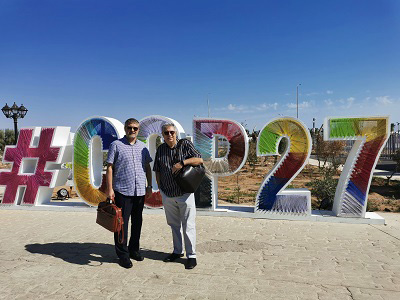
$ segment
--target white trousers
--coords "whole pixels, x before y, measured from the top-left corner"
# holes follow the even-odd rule
[[[183,231],[186,255],[189,258],[196,258],[196,229],[195,224],[196,210],[194,194],[192,193],[187,193],[178,197],[169,197],[161,192],[165,212],[167,223],[172,229],[173,244],[174,248],[173,253],[179,254],[183,254],[182,231]]]

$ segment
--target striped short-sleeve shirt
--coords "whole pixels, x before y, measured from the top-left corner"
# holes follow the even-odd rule
[[[177,197],[183,195],[184,193],[175,181],[172,172],[172,168],[174,164],[180,161],[188,159],[188,158],[197,157],[201,158],[201,154],[195,148],[192,142],[186,139],[184,139],[178,151],[176,147],[171,148],[165,143],[160,145],[157,150],[153,168],[153,171],[160,173],[160,187],[161,191],[169,197]],[[176,160],[176,152],[178,155]]]
[[[107,163],[113,164],[113,189],[118,192],[126,196],[141,196],[145,195],[146,179],[145,166],[152,161],[150,154],[144,143],[138,140],[134,144],[130,144],[126,137],[112,142],[110,146],[107,159]]]

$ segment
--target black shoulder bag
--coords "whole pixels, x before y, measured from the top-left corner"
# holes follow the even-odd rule
[[[186,193],[193,193],[196,191],[205,175],[205,169],[203,164],[195,166],[189,165],[182,166],[184,167],[175,174],[174,173],[174,178],[181,190]],[[183,139],[178,141],[176,146],[175,163],[179,162],[178,154],[181,147],[182,147]]]

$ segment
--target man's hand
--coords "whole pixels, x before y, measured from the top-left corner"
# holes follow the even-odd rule
[[[175,164],[174,164],[172,169],[172,173],[175,174],[181,169],[183,168],[182,164],[183,163],[179,162]]]
[[[106,197],[114,201],[115,197],[115,194],[113,189],[109,189],[106,194],[108,196]]]
[[[149,199],[147,198],[151,197],[152,193],[152,187],[148,186],[147,185],[146,190],[145,199]]]

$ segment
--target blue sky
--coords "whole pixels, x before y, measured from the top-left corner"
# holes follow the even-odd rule
[[[170,117],[181,123],[187,132],[192,133],[192,116],[207,116],[207,94],[210,100],[211,116],[232,119],[245,123],[249,129],[260,129],[272,118],[282,115],[296,116],[296,84],[301,83],[299,90],[299,118],[310,127],[314,116],[319,127],[326,116],[391,115],[391,122],[400,122],[400,1],[347,0],[343,1],[235,1],[209,0],[189,1],[115,1],[55,0],[41,1],[0,0],[0,105],[22,103],[29,109],[27,117],[19,122],[19,126],[71,126],[74,132],[84,119],[96,115],[112,117],[122,121],[130,117],[142,118],[154,114]],[[13,121],[2,116],[0,120],[0,128],[12,128]]]

